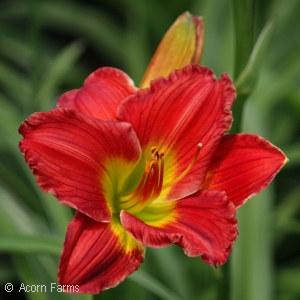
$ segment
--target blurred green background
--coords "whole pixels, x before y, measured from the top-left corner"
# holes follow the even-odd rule
[[[186,0],[178,1],[156,0],[61,0],[1,0],[0,5],[0,299],[125,299],[162,299],[211,300],[215,299],[250,300],[295,300],[300,299],[300,84],[300,0],[266,0],[262,1],[236,0]],[[111,66],[124,70],[138,85],[151,57],[164,34],[178,16],[187,10],[196,15],[203,16],[205,25],[205,41],[203,58],[201,64],[212,68],[218,77],[223,71],[242,82],[238,87],[238,100],[248,97],[243,113],[241,131],[259,134],[283,150],[290,161],[277,176],[271,186],[240,209],[238,215],[240,232],[229,261],[223,266],[216,269],[203,263],[199,258],[187,258],[181,248],[174,246],[163,249],[147,249],[146,259],[141,268],[118,286],[93,297],[89,295],[70,295],[50,291],[50,282],[56,282],[58,263],[67,224],[72,218],[73,212],[56,201],[53,196],[44,194],[40,191],[17,146],[20,139],[17,127],[34,111],[47,111],[55,107],[57,99],[63,92],[80,87],[86,76],[101,66]],[[20,282],[27,284],[46,284],[48,293],[29,293],[19,292]],[[244,80],[238,77],[244,69],[252,48],[256,44],[260,54],[252,53],[252,75]],[[237,9],[248,3],[251,9],[250,13],[244,15]],[[263,38],[264,48],[256,41],[264,27],[267,33]],[[16,286],[12,293],[5,292],[4,286],[8,281]],[[251,23],[249,34],[237,33]],[[243,50],[244,43],[250,45]]]

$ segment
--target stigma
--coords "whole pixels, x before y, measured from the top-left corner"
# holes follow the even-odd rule
[[[191,162],[185,170],[177,177],[171,181],[164,185],[164,169],[165,165],[164,162],[165,150],[158,150],[156,146],[151,147],[150,152],[150,160],[145,162],[145,169],[139,184],[133,193],[129,195],[120,197],[120,209],[125,210],[131,214],[135,214],[141,211],[145,207],[154,201],[158,198],[162,190],[170,187],[178,182],[186,176],[196,162],[202,144],[199,143],[195,154]]]

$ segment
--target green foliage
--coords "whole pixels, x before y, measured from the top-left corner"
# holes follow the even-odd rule
[[[187,258],[180,249],[175,246],[160,250],[148,249],[145,261],[141,269],[115,288],[104,292],[94,299],[190,299],[239,299],[252,300],[267,299],[290,300],[300,298],[299,282],[300,278],[300,171],[300,88],[299,21],[300,2],[296,0],[285,1],[281,0],[253,1],[228,1],[206,0],[173,1],[171,6],[168,0],[141,1],[73,0],[56,1],[38,0],[5,0],[0,3],[0,222],[0,285],[10,282],[16,284],[48,284],[56,282],[58,262],[67,225],[72,219],[73,211],[57,202],[52,196],[43,194],[39,189],[18,148],[18,127],[32,112],[49,110],[55,107],[57,99],[63,92],[79,87],[87,75],[99,67],[109,65],[122,69],[130,75],[138,85],[149,61],[162,36],[178,15],[189,9],[192,14],[203,15],[205,24],[205,45],[202,64],[211,67],[219,76],[223,71],[235,76],[238,94],[235,129],[259,134],[283,149],[290,161],[277,177],[269,189],[245,205],[238,214],[240,235],[234,248],[233,256],[227,265],[216,270],[197,259]],[[91,295],[72,295],[49,291],[45,293],[24,293],[25,299],[92,299]],[[9,295],[1,290],[0,299],[10,299]]]

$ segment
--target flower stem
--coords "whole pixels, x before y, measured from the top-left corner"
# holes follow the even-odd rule
[[[243,0],[245,1],[237,0],[232,0],[233,11],[235,36],[235,77],[236,79],[245,67],[247,63],[251,53],[254,43],[254,14],[255,0]]]
[[[242,72],[246,65],[250,56],[254,43],[254,16],[255,0],[246,0],[242,1],[238,0],[232,0],[233,14],[234,20],[235,42],[235,62],[234,71],[235,75],[234,78],[236,79],[241,72]],[[247,97],[242,97],[238,95],[238,96],[233,107],[233,111],[234,121],[233,126],[231,132],[234,133],[240,132],[241,128],[241,125],[243,109],[244,104]]]
[[[243,112],[243,108],[247,98],[248,98],[248,95],[241,95],[243,96],[238,96],[238,97],[235,101],[234,106],[233,104],[232,111],[234,120],[232,124],[231,131],[229,132],[233,133],[237,133],[241,132],[242,120]]]

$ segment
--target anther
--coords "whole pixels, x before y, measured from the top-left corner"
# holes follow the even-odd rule
[[[157,146],[153,146],[152,148],[151,146],[150,153],[151,155],[155,152],[157,148],[155,147]]]

